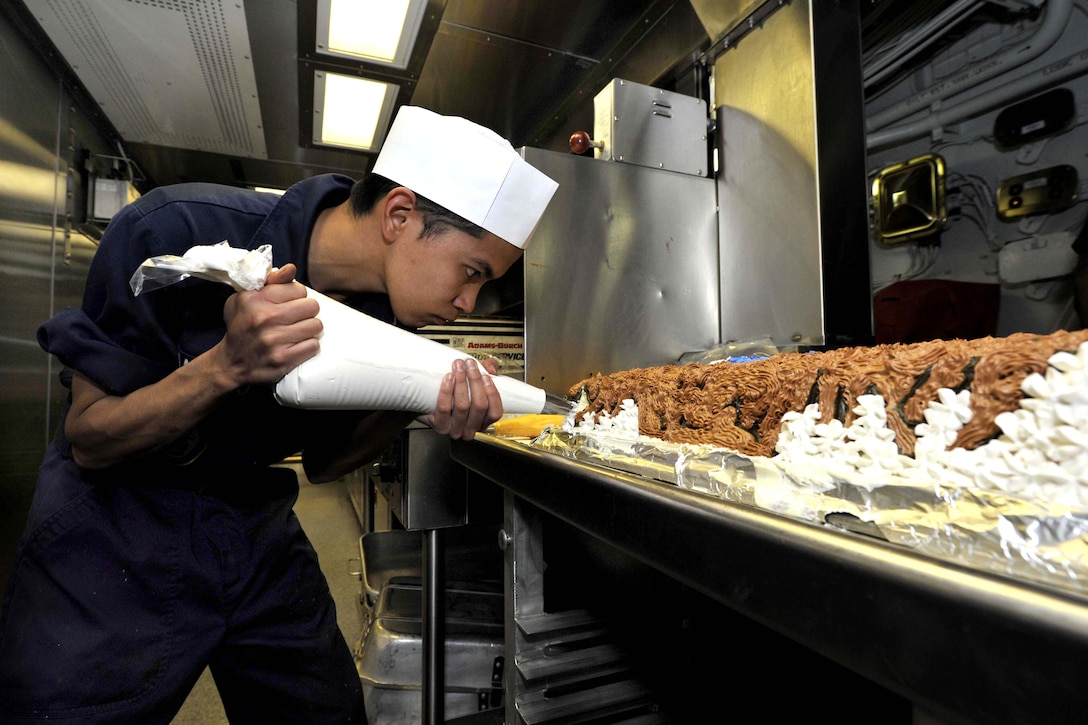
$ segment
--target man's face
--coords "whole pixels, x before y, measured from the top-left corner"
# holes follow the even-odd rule
[[[387,271],[387,289],[397,321],[411,327],[440,324],[472,311],[481,287],[485,282],[503,275],[521,255],[521,250],[490,233],[479,239],[459,230],[445,229],[435,235],[419,238],[421,224],[417,213],[413,212],[413,231],[396,244]]]

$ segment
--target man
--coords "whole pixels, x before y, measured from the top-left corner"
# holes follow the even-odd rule
[[[186,185],[153,190],[112,219],[90,269],[83,306],[60,312],[38,331],[42,346],[70,368],[71,395],[57,439],[47,452],[8,589],[0,629],[0,723],[36,721],[170,723],[205,666],[210,666],[231,723],[365,723],[360,683],[317,560],[292,511],[298,490],[293,471],[269,466],[301,450],[306,473],[313,482],[331,481],[372,459],[415,413],[301,410],[277,405],[271,391],[280,377],[318,352],[322,324],[303,284],[379,318],[413,328],[470,313],[482,284],[503,274],[517,259],[557,185],[527,164],[504,140],[472,123],[407,106],[397,115],[372,174],[358,184],[334,174],[301,181],[279,198],[210,185]],[[134,296],[128,280],[142,260],[224,240],[239,248],[271,244],[275,268],[261,290],[234,293],[229,286],[197,278]],[[458,362],[445,377],[428,424],[452,438],[468,439],[502,415],[502,398],[473,362]]]

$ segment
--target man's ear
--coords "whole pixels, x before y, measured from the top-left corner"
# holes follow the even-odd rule
[[[396,187],[387,194],[381,206],[382,214],[381,220],[383,236],[386,241],[391,242],[396,240],[407,226],[412,213],[416,208],[417,201],[414,192],[405,187]]]

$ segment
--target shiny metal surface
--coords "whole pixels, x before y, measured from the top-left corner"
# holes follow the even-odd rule
[[[717,342],[717,253],[713,181],[705,178],[535,149],[524,149],[525,158],[560,183],[559,188],[524,258],[525,300],[526,381],[557,395],[566,395],[569,387],[591,374],[676,361],[683,352],[712,348]]]
[[[1088,708],[1088,692],[1081,686],[1088,675],[1088,601],[934,560],[868,537],[818,527],[624,473],[581,463],[490,436],[480,436],[473,443],[455,442],[451,450],[454,459],[517,496],[759,622],[902,695],[949,722],[1062,722]]]
[[[405,529],[413,530],[455,526],[467,523],[468,511],[465,471],[450,460],[448,453],[449,439],[420,424],[413,423],[398,436],[379,462],[376,488],[388,502],[390,510]]]
[[[541,413],[547,415],[565,415],[571,411],[571,405],[567,398],[557,395],[548,393],[546,397],[545,405]]]
[[[421,656],[423,668],[421,684],[423,694],[422,703],[422,722],[426,725],[436,725],[445,721],[445,676],[444,649],[446,645],[445,626],[445,571],[441,529],[431,529],[423,532],[423,579],[421,591],[422,606],[421,613],[421,637],[422,647]]]
[[[375,606],[356,661],[363,685],[368,715],[371,721],[385,723],[429,723],[426,698],[434,698],[430,705],[452,718],[470,715],[480,710],[481,701],[489,705],[493,696],[501,701],[501,691],[496,694],[491,679],[497,660],[503,657],[503,597],[501,593],[452,588],[446,590],[443,622],[445,626],[443,657],[437,661],[445,687],[432,693],[421,686],[420,672],[426,661],[425,591],[418,585],[393,583],[384,587]]]
[[[850,46],[849,10],[834,14],[807,2],[796,2],[782,8],[742,42],[721,55],[715,63],[719,161],[718,192],[721,257],[721,340],[725,342],[765,336],[780,346],[863,340],[871,335],[867,261],[867,195],[863,147],[842,133],[848,127],[860,127],[863,116],[860,78],[853,78],[842,58],[861,51],[856,33]]]
[[[707,143],[709,122],[706,100],[620,79],[614,79],[595,98],[594,140],[602,145],[593,152],[595,158],[708,177],[709,156]]]
[[[662,705],[660,691],[663,667],[655,665],[651,674],[638,667],[610,622],[613,613],[597,606],[565,603],[555,594],[557,570],[563,570],[562,555],[553,555],[558,538],[569,544],[572,531],[545,530],[545,518],[539,510],[507,491],[503,493],[504,505],[501,541],[505,559],[506,628],[505,633],[505,724],[510,725],[556,725],[579,722],[627,722],[647,725],[703,721],[679,718]],[[633,647],[643,652],[647,642],[662,637],[660,618],[677,603],[654,592],[648,600],[655,602],[653,621],[647,620],[643,600],[638,636]],[[578,570],[586,569],[587,562],[579,556]]]
[[[720,217],[722,319],[721,340],[727,341],[767,335],[778,345],[823,343],[823,315],[815,136],[814,93],[807,1],[776,14],[760,33],[761,42],[745,42],[720,57],[715,65],[720,157],[719,193]],[[769,74],[776,74],[791,92],[782,94],[780,85],[765,82]],[[763,294],[769,284],[775,288],[772,295]]]
[[[3,471],[0,499],[0,581],[6,578],[43,454],[57,424],[60,409],[67,392],[58,382],[59,365],[37,345],[36,328],[60,307],[79,303],[94,244],[80,232],[79,213],[85,195],[77,161],[83,149],[103,153],[103,140],[84,114],[79,113],[69,92],[11,24],[0,22],[0,137],[0,325],[0,467]]]

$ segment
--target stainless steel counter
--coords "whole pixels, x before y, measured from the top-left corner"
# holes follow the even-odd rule
[[[579,462],[492,436],[480,435],[474,443],[454,442],[451,449],[454,460],[554,516],[598,538],[708,596],[900,694],[935,716],[963,722],[1067,722],[1085,717],[1088,698],[1088,599],[930,559],[898,546],[861,535],[804,523],[678,488],[670,484]]]

